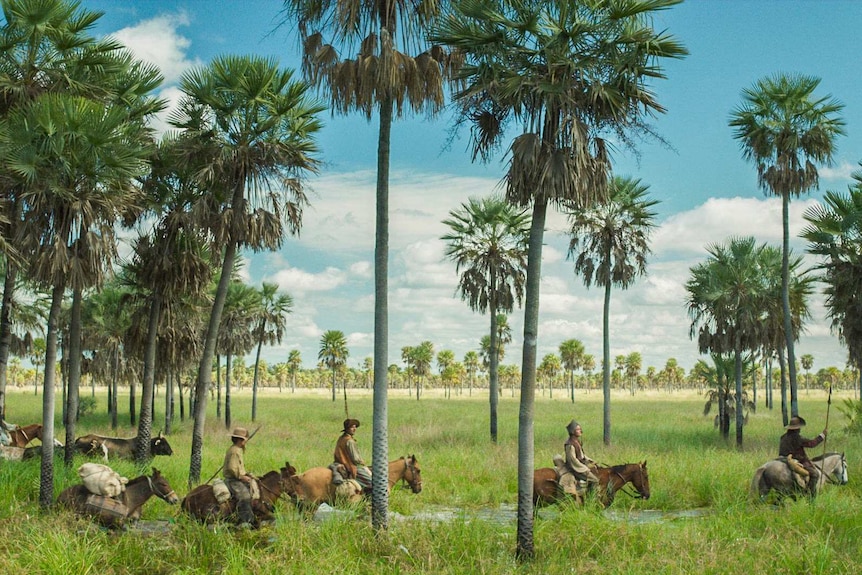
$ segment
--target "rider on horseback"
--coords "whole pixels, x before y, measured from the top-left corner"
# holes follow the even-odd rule
[[[567,492],[571,492],[575,488],[572,479],[587,482],[589,491],[600,482],[594,472],[596,465],[594,461],[585,455],[581,441],[582,427],[573,419],[567,426],[569,437],[564,446],[565,452],[565,468],[571,473],[560,476],[560,486]]]
[[[808,473],[808,488],[812,496],[816,494],[820,472],[807,456],[804,448],[814,448],[826,439],[827,429],[823,430],[819,435],[812,439],[803,438],[800,434],[800,429],[807,424],[802,417],[792,417],[785,428],[787,431],[780,438],[779,457],[791,457],[805,468]]]
[[[334,453],[334,461],[343,465],[347,472],[348,478],[357,480],[365,492],[370,492],[372,483],[372,473],[360,455],[354,435],[360,424],[359,420],[349,418],[344,420],[342,434],[337,441]]]
[[[233,496],[237,502],[236,510],[242,527],[251,527],[255,524],[250,487],[253,477],[246,472],[244,465],[244,449],[249,436],[247,428],[238,427],[233,430],[231,437],[232,444],[226,453],[223,468],[223,478]]]

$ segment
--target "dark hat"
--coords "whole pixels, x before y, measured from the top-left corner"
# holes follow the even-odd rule
[[[349,418],[344,420],[343,424],[343,428],[345,431],[350,427],[354,425],[358,428],[360,424],[359,420]]]
[[[575,431],[575,428],[579,425],[577,421],[573,419],[566,427],[567,431],[568,431],[569,435],[573,435]]]
[[[247,429],[242,427],[235,427],[231,435],[231,438],[235,438],[248,439],[249,435]]]
[[[806,425],[804,418],[796,416],[790,419],[788,424],[784,429],[791,430],[797,430]]]

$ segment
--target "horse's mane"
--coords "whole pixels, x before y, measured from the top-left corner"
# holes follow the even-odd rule
[[[263,481],[275,475],[280,475],[280,471],[278,471],[273,470],[268,472],[261,477],[260,476],[259,481]]]
[[[614,465],[608,468],[613,472],[618,473],[622,471],[627,467],[631,465],[639,466],[639,464],[633,463],[624,463],[622,464]]]
[[[127,488],[130,486],[146,481],[151,478],[148,475],[144,474],[129,480],[126,486]]]
[[[819,455],[816,456],[811,458],[811,461],[820,461],[828,457],[835,456],[840,456],[843,454],[839,452],[827,452],[827,453]]]

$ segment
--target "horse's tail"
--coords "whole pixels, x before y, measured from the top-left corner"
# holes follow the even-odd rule
[[[763,476],[766,469],[762,466],[757,469],[751,482],[750,495],[753,501],[760,501],[764,493],[764,480]]]

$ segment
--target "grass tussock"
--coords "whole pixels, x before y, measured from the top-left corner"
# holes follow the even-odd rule
[[[39,461],[0,462],[0,569],[10,572],[73,574],[319,574],[333,571],[348,574],[505,574],[760,573],[852,573],[862,550],[862,486],[862,437],[840,433],[842,413],[832,410],[827,450],[847,452],[851,484],[827,487],[815,501],[799,500],[773,505],[751,502],[747,491],[755,468],[774,456],[782,429],[780,411],[760,408],[745,426],[743,448],[736,448],[734,434],[725,442],[702,412],[702,395],[615,394],[612,401],[612,446],[602,445],[602,394],[580,394],[573,405],[566,397],[537,397],[534,429],[536,466],[550,466],[553,455],[562,451],[567,421],[575,417],[585,429],[585,449],[590,456],[606,465],[647,460],[653,497],[646,501],[619,494],[610,510],[562,505],[539,509],[534,525],[535,559],[522,564],[515,559],[516,533],[518,400],[504,395],[499,404],[498,443],[490,443],[487,397],[474,390],[474,396],[446,399],[429,391],[420,401],[392,393],[389,405],[389,459],[415,453],[422,468],[424,488],[419,496],[397,487],[390,495],[391,527],[384,533],[375,532],[364,507],[307,520],[286,501],[278,503],[276,524],[256,532],[239,532],[223,525],[199,525],[156,498],[144,507],[144,520],[158,529],[109,532],[57,508],[44,510],[38,507]],[[325,396],[265,392],[259,401],[257,422],[249,422],[250,398],[247,392],[234,393],[232,426],[262,427],[245,454],[247,467],[259,475],[289,462],[300,470],[329,463],[344,414],[343,400],[333,403]],[[130,479],[157,466],[181,496],[187,492],[192,422],[177,421],[169,438],[175,454],[140,467],[131,462],[111,462],[115,469]],[[229,441],[229,429],[217,419],[212,401],[204,442],[202,480],[216,474]],[[111,433],[104,397],[97,394],[96,412],[80,420],[77,432],[132,436],[136,431],[124,416],[121,429]],[[360,450],[370,459],[372,406],[370,393],[350,397],[350,415],[363,421],[358,434]],[[8,401],[8,419],[23,424],[40,419],[40,397],[11,391]],[[814,436],[827,415],[825,395],[813,393],[800,397],[800,407]],[[55,493],[78,481],[75,470],[83,458],[67,469],[58,459],[54,468]]]

